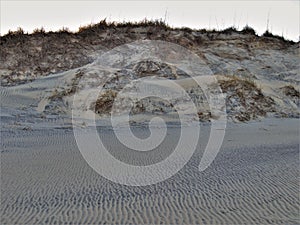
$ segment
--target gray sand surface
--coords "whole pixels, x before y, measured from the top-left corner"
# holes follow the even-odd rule
[[[203,172],[198,172],[198,166],[210,130],[208,124],[201,124],[200,144],[188,164],[177,174],[164,182],[144,187],[130,187],[114,183],[102,177],[90,168],[79,152],[71,128],[58,129],[49,125],[26,130],[19,126],[11,128],[3,123],[10,120],[9,113],[3,112],[2,117],[1,142],[1,224],[141,224],[288,224],[299,224],[299,119],[267,119],[246,124],[229,123],[222,148],[213,163]],[[112,150],[119,149],[119,145],[115,143],[109,127],[99,127],[99,135],[109,142]],[[169,146],[175,141],[179,128],[173,125],[168,128],[168,142],[165,146]],[[144,127],[136,126],[131,129],[140,135],[147,134],[148,130]],[[125,154],[122,159],[132,161],[130,154]],[[52,123],[59,121],[53,118]],[[165,152],[169,149],[158,149]]]

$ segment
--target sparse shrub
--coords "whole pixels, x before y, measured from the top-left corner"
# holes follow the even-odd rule
[[[185,32],[188,33],[192,33],[193,29],[192,29],[188,27],[183,27],[178,29],[180,29],[180,30]]]
[[[300,107],[300,92],[297,90],[291,85],[286,85],[288,86],[281,87],[280,89],[282,92],[284,94],[289,98],[299,107]]]
[[[7,36],[5,37],[14,36],[19,36],[24,35],[24,30],[20,27],[18,27],[16,31],[9,30],[8,33],[3,37]]]
[[[117,23],[115,22],[106,22],[106,19],[102,20],[99,23],[95,24],[90,24],[85,26],[81,26],[79,29],[78,33],[80,34],[87,33],[91,33],[100,31],[111,28],[128,28],[147,27],[156,27],[162,29],[171,29],[164,21],[160,20],[149,20],[145,19],[139,22],[130,22],[132,21],[126,22]]]
[[[102,94],[96,101],[95,103],[91,105],[90,109],[95,111],[98,114],[106,114],[110,113],[113,106],[114,101],[117,95],[117,92],[113,90],[108,90]]]
[[[110,23],[106,22],[106,18],[102,20],[99,23],[95,24],[90,24],[85,26],[81,26],[79,29],[78,33],[81,34],[90,34],[105,30],[110,28],[115,27],[115,23]]]
[[[12,32],[13,35],[23,35],[24,34],[24,30],[20,27],[18,27],[16,31]]]
[[[57,32],[60,33],[70,34],[72,32],[68,29],[70,28],[64,27],[63,27]]]
[[[227,76],[218,78],[219,83],[223,93],[226,93],[226,105],[228,116],[235,119],[239,121],[248,121],[256,118],[259,116],[266,116],[268,112],[274,112],[274,100],[269,97],[264,95],[261,90],[256,84],[254,80],[249,78],[243,78],[235,76]]]
[[[33,30],[33,34],[45,34],[46,32],[44,28],[45,27],[40,27],[42,28],[37,28]]]
[[[251,27],[247,25],[241,30],[241,33],[247,35],[245,34],[250,35],[256,35],[256,31]]]
[[[228,35],[233,33],[238,31],[237,30],[236,28],[232,26],[232,27],[227,28],[219,32],[223,34],[228,34]]]
[[[20,26],[16,31],[13,31],[9,30],[8,33],[0,38],[1,42],[0,42],[1,44],[9,40],[14,40],[19,42],[23,42],[25,37],[26,37],[27,33],[26,35],[24,31]]]
[[[283,36],[275,35],[270,32],[267,30],[263,33],[262,37],[263,35],[263,37],[274,38],[280,40],[284,42],[291,43],[289,44],[294,44],[295,42],[288,40],[286,40]]]

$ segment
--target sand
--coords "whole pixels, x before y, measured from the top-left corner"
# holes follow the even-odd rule
[[[69,71],[64,73],[39,79],[31,83],[8,88],[0,87],[1,119],[1,203],[0,210],[1,224],[171,224],[300,224],[299,206],[299,120],[290,118],[282,119],[269,118],[245,123],[235,123],[228,121],[224,142],[217,156],[211,165],[201,173],[198,169],[199,163],[208,139],[210,128],[209,123],[201,123],[200,141],[194,154],[184,168],[166,181],[143,187],[132,187],[114,183],[99,175],[87,164],[76,145],[69,110],[58,104],[49,104],[48,100],[55,88],[64,85],[64,81],[72,78],[75,72]],[[180,127],[169,118],[166,140],[153,152],[148,155],[134,155],[119,144],[112,134],[112,129],[103,118],[97,122],[99,134],[110,148],[111,154],[127,163],[138,164],[144,160],[144,164],[154,163],[166,158],[176,144]],[[133,133],[140,137],[149,135],[149,131],[143,122],[148,116],[138,115],[132,128]],[[183,80],[182,85],[190,85],[189,80]],[[83,130],[87,125],[81,124]],[[154,129],[160,129],[159,125]]]
[[[299,121],[295,119],[266,119],[245,124],[228,123],[223,146],[213,163],[203,172],[198,172],[198,165],[210,130],[208,124],[201,124],[201,132],[200,143],[195,153],[189,162],[178,174],[163,182],[153,185],[142,187],[131,187],[114,183],[102,177],[90,168],[81,155],[77,147],[71,127],[59,128],[62,119],[48,121],[48,126],[41,125],[24,131],[22,125],[15,125],[14,129],[8,128],[10,118],[2,113],[1,143],[1,224],[126,224],[288,224],[296,224],[300,222],[299,215]],[[106,138],[113,149],[120,147],[113,140],[110,127],[103,126],[98,128],[100,136]],[[174,142],[179,128],[174,125],[168,127],[169,143]],[[148,134],[147,129],[142,126],[135,126],[133,132]],[[131,154],[123,155],[130,161]]]
[[[299,169],[299,120],[290,118],[299,116],[299,43],[292,43],[277,38],[255,36],[253,32],[222,31],[216,32],[189,31],[185,29],[172,29],[151,24],[141,24],[137,26],[111,27],[104,22],[101,29],[87,28],[77,34],[60,33],[54,34],[16,35],[3,37],[3,54],[0,72],[1,85],[6,87],[0,87],[0,118],[1,138],[0,145],[1,159],[0,224],[300,224]],[[146,76],[170,79],[185,89],[196,104],[201,122],[200,142],[190,160],[177,174],[162,182],[142,187],[125,186],[106,179],[94,171],[83,158],[74,138],[71,108],[80,109],[77,117],[86,119],[75,125],[87,132],[91,117],[96,117],[99,135],[114,157],[127,163],[135,165],[148,165],[159,162],[167,157],[176,145],[180,131],[176,117],[169,106],[153,100],[152,104],[143,102],[140,113],[132,117],[132,132],[138,137],[146,137],[150,134],[145,122],[160,110],[167,122],[167,137],[155,151],[135,153],[121,145],[114,136],[103,109],[103,103],[97,116],[91,106],[96,103],[96,93],[105,80],[105,91],[118,91],[132,80]],[[216,158],[206,170],[199,172],[199,166],[210,132],[210,124],[204,121],[220,119],[219,111],[208,109],[202,92],[187,75],[184,68],[203,75],[214,74],[220,80],[232,82],[223,93],[227,94],[226,101],[228,121],[224,142]],[[140,61],[145,55],[141,48],[133,44],[117,47],[121,44],[130,43],[142,39],[171,41],[187,48],[199,56],[202,62],[187,59],[180,48],[161,61],[170,61],[168,66],[154,62]],[[179,91],[167,81],[150,79],[147,86],[160,91],[170,90]],[[184,98],[178,98],[184,114],[191,114],[191,104]],[[115,67],[116,59],[126,59],[124,65]],[[188,151],[184,148],[179,159],[189,158]],[[156,51],[167,53],[172,47],[156,48]],[[215,92],[217,86],[209,85],[206,90]],[[162,129],[161,124],[155,124],[154,132]],[[76,87],[80,98],[73,99]],[[121,119],[118,129],[122,131],[124,125]],[[246,123],[232,123],[236,121],[253,121]],[[284,93],[286,88],[293,91],[289,94]],[[290,117],[282,120],[271,117]],[[189,133],[196,127],[189,126]],[[113,100],[109,94],[106,99]],[[21,40],[24,44],[15,44]],[[163,58],[167,54],[158,54]],[[188,62],[187,69],[183,62]],[[121,107],[116,109],[123,112]],[[239,117],[234,120],[236,113]]]

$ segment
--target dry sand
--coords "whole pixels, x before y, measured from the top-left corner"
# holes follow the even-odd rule
[[[96,88],[101,79],[112,78],[116,71],[106,71],[93,77],[95,61],[103,52],[119,45],[142,39],[155,40],[165,36],[165,40],[185,46],[200,56],[214,73],[222,76],[233,75],[249,79],[261,89],[261,93],[254,89],[243,93],[242,98],[236,98],[236,92],[244,87],[231,88],[239,81],[235,76],[227,94],[233,96],[227,101],[228,113],[248,113],[249,109],[266,107],[263,116],[299,117],[299,44],[291,43],[275,37],[258,37],[252,33],[231,31],[211,32],[176,30],[149,24],[140,32],[138,27],[121,27],[107,26],[92,34],[88,28],[79,34],[45,34],[7,36],[1,39],[3,50],[0,72],[1,84],[14,87],[0,87],[1,121],[1,199],[0,212],[1,224],[264,224],[300,224],[299,171],[299,119],[279,119],[248,116],[245,120],[258,119],[247,123],[228,123],[223,146],[213,163],[203,172],[199,172],[198,166],[210,132],[209,123],[201,123],[201,133],[199,145],[191,159],[178,173],[166,181],[153,185],[142,187],[131,187],[114,183],[97,174],[87,163],[80,153],[75,140],[70,116],[76,78],[82,76]],[[127,163],[137,164],[144,159],[146,163],[155,163],[168,155],[176,143],[181,128],[169,118],[167,137],[155,153],[134,155],[118,143],[112,134],[112,128],[106,125],[103,118],[98,117],[99,134],[110,148],[111,154]],[[134,121],[143,122],[135,124],[131,129],[138,137],[146,137],[150,133],[143,121],[148,117],[138,114]],[[188,89],[193,89],[193,84],[182,74],[168,73],[157,76],[175,77],[177,83]],[[258,104],[257,97],[274,99],[274,105]],[[107,82],[107,90],[119,89],[118,82]],[[118,79],[125,84],[129,82],[127,73],[120,73]],[[160,81],[154,85],[165,88],[169,86]],[[283,88],[288,88],[296,92],[287,95]],[[194,97],[202,96],[199,90],[193,90]],[[250,104],[248,108],[240,103],[241,99]],[[91,117],[92,110],[87,110],[86,117]],[[67,71],[59,74],[49,75],[59,71]],[[253,98],[243,98],[250,93]],[[86,90],[81,88],[83,98]],[[92,88],[84,84],[87,90]]]
[[[229,123],[223,145],[217,157],[208,169],[203,172],[198,172],[198,165],[210,130],[208,124],[202,124],[200,143],[194,155],[187,165],[176,175],[164,182],[144,187],[130,187],[113,183],[103,178],[90,168],[81,155],[76,145],[72,130],[67,128],[62,129],[54,128],[62,121],[53,119],[48,121],[48,128],[42,126],[27,130],[23,130],[23,126],[15,125],[14,129],[9,128],[4,124],[9,124],[10,118],[3,112],[2,117],[1,142],[1,224],[60,224],[64,223],[71,224],[217,224],[221,223],[230,224],[296,224],[300,222],[299,215],[299,121],[295,119],[266,119],[260,122],[251,122],[247,124],[237,124]],[[110,127],[101,126],[98,133],[110,143],[112,148],[119,148],[118,144],[113,141]],[[174,140],[179,128],[173,125],[168,128],[168,147]],[[147,129],[142,126],[136,126],[133,130],[139,133],[147,133]],[[132,155],[128,154],[123,156],[129,160]]]

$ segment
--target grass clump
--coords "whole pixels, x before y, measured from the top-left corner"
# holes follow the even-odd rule
[[[7,36],[15,36],[24,35],[25,34],[24,30],[20,27],[18,27],[16,31],[13,31],[9,30],[7,34]]]
[[[44,28],[45,27],[40,27],[42,28],[37,28],[33,30],[33,34],[46,34],[46,32]]]
[[[121,23],[115,22],[107,22],[105,18],[98,23],[96,24],[90,24],[85,26],[81,26],[79,29],[78,34],[95,33],[103,31],[108,29],[127,28],[149,27],[155,27],[161,29],[171,29],[169,30],[173,29],[167,25],[164,21],[160,20],[149,20],[145,19],[139,22],[119,22]]]
[[[233,33],[238,32],[236,28],[232,26],[230,27],[229,27],[219,32],[222,34],[226,34],[229,35]]]
[[[234,120],[243,121],[248,121],[252,119],[255,119],[261,116],[265,116],[269,112],[274,112],[274,103],[273,99],[263,94],[260,88],[256,85],[255,81],[249,78],[243,78],[235,76],[225,76],[218,79],[220,86],[224,94],[226,92],[226,105],[228,117]]]
[[[263,34],[262,37],[273,38],[278,39],[278,40],[292,44],[296,43],[295,42],[290,40],[285,39],[283,36],[275,35],[272,33],[268,31],[270,30],[266,30]]]
[[[291,97],[295,97],[299,98],[300,96],[299,90],[298,92],[292,85],[288,85],[286,86],[285,86],[281,88],[280,88],[283,92],[284,94]]]
[[[111,112],[113,105],[115,99],[117,95],[117,92],[113,90],[107,90],[97,99],[95,103],[91,105],[90,109],[94,111],[96,113],[100,115],[107,114],[108,114]]]
[[[251,27],[247,25],[240,31],[242,34],[249,35],[256,35],[256,31]]]
[[[54,90],[52,94],[50,95],[49,100],[62,100],[64,97],[73,95],[77,90],[78,85],[81,78],[84,74],[81,70],[80,70],[76,72],[75,76],[72,80],[72,82],[70,86],[63,87],[61,90],[55,89]]]
[[[299,91],[295,89],[295,87],[291,85],[286,85],[288,86],[281,87],[280,89],[282,93],[292,100],[292,102],[294,102],[299,108],[300,106],[300,93]]]

